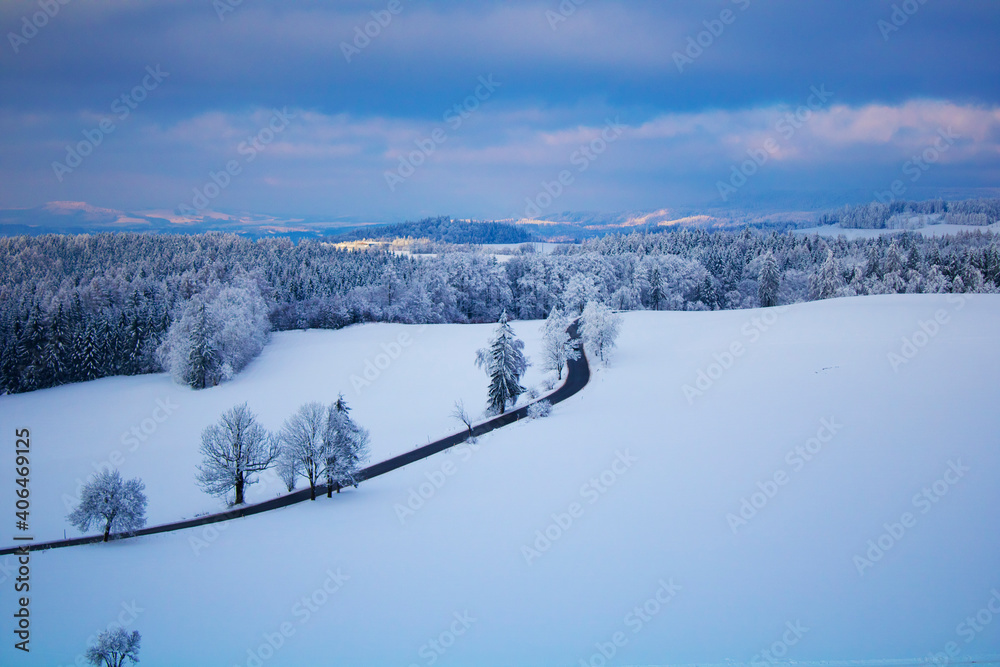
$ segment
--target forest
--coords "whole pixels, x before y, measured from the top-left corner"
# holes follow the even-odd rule
[[[446,216],[417,221],[363,228],[332,237],[332,241],[368,240],[420,239],[453,244],[505,244],[529,242],[539,240],[522,227],[511,223],[499,222],[475,222],[455,220]]]
[[[737,232],[693,230],[615,234],[560,247],[552,254],[541,254],[529,243],[503,258],[463,245],[430,257],[373,250],[350,252],[319,241],[250,240],[227,234],[175,235],[116,234],[24,236],[0,238],[0,393],[15,393],[108,376],[169,371],[176,380],[198,389],[230,379],[260,352],[272,331],[314,328],[335,329],[362,322],[441,323],[496,322],[506,310],[511,319],[544,319],[556,307],[579,314],[588,302],[597,300],[616,310],[706,310],[756,308],[839,296],[936,292],[997,292],[1000,281],[1000,238],[988,230],[933,238],[906,231],[862,241],[747,229]]]
[[[875,201],[864,205],[846,206],[841,210],[825,214],[821,218],[822,224],[838,224],[843,228],[866,229],[916,229],[924,227],[931,220],[957,225],[986,226],[1000,221],[1000,199],[984,199],[957,201],[934,200],[918,202],[902,201]]]

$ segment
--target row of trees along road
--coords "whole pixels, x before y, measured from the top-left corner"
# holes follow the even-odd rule
[[[290,491],[294,490],[298,478],[303,477],[309,482],[311,499],[315,501],[317,484],[326,481],[328,497],[345,486],[357,484],[357,474],[369,457],[369,432],[355,423],[349,414],[350,409],[342,395],[329,407],[317,402],[305,404],[287,420],[277,434],[270,433],[260,424],[246,403],[236,406],[225,413],[218,424],[210,426],[203,432],[201,449],[204,459],[199,469],[198,482],[207,493],[225,497],[234,494],[234,505],[245,503],[245,488],[256,482],[260,473],[275,465],[278,473]]]

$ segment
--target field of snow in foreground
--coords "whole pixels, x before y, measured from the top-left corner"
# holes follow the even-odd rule
[[[0,423],[31,427],[34,451],[32,462],[32,528],[35,539],[44,540],[80,535],[64,518],[77,501],[79,485],[104,465],[119,468],[125,477],[141,477],[147,486],[149,526],[225,509],[225,502],[205,494],[196,484],[202,430],[234,405],[246,401],[266,428],[276,431],[301,404],[316,401],[330,404],[343,391],[356,421],[371,431],[372,463],[460,430],[461,424],[449,416],[455,400],[462,399],[474,417],[486,403],[486,374],[474,365],[476,350],[486,344],[495,325],[443,325],[427,327],[369,323],[336,331],[313,330],[276,333],[259,357],[231,382],[198,392],[174,383],[167,374],[109,378],[0,398]],[[260,483],[249,488],[248,502],[258,502],[287,491],[271,470]],[[540,360],[540,322],[518,322],[513,327],[526,344],[526,353]],[[544,375],[537,366],[530,368],[524,384],[540,383]],[[3,472],[5,489],[13,482],[13,465]],[[0,538],[0,543],[10,545],[9,538]]]
[[[0,664],[71,665],[97,630],[119,618],[142,633],[142,665],[623,665],[847,661],[910,665],[933,655],[954,664],[1000,653],[1000,450],[999,446],[1000,296],[915,295],[830,300],[769,311],[627,314],[614,360],[581,393],[556,407],[550,419],[525,421],[341,494],[230,524],[124,542],[51,551],[32,555],[32,654],[14,656],[10,616],[5,610]],[[65,389],[67,400],[91,400],[80,430],[113,418],[123,394],[110,382]],[[430,327],[422,334],[445,360],[454,352],[453,327]],[[259,398],[268,425],[302,400],[277,394]],[[423,402],[436,384],[382,390]],[[243,380],[249,383],[279,349],[270,349]],[[71,408],[52,391],[46,414]],[[446,414],[457,387],[433,401]],[[228,387],[223,407],[239,397],[236,383]],[[284,364],[297,357],[291,337]],[[470,365],[464,348],[456,372]],[[302,333],[303,357],[312,354]]]

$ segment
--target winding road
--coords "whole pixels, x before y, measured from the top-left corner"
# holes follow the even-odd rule
[[[207,515],[188,520],[144,528],[129,534],[114,536],[113,541],[182,530],[241,518],[293,505],[310,499],[310,490],[306,488],[265,502],[237,507],[225,512]],[[380,476],[453,447],[468,440],[470,435],[467,429],[363,469],[357,474],[359,482]],[[562,385],[549,394],[540,398],[536,402],[546,400],[553,404],[564,401],[582,390],[589,381],[591,372],[580,342],[580,359],[568,361],[566,379]],[[19,546],[0,549],[0,556],[103,542],[103,534],[63,540],[37,543],[25,543]],[[497,416],[472,428],[472,435],[479,436],[516,422],[527,415],[529,404]],[[578,321],[574,321],[567,330],[572,338],[579,341]],[[317,495],[327,492],[327,485],[316,486]]]

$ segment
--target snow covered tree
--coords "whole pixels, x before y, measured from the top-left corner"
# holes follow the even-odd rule
[[[327,433],[327,408],[319,402],[313,402],[301,406],[298,411],[286,420],[279,434],[279,440],[282,451],[281,455],[297,467],[299,473],[308,480],[310,487],[310,500],[316,500],[315,488],[326,467],[327,451],[326,437]]]
[[[118,470],[104,469],[82,488],[80,505],[66,518],[82,532],[88,530],[92,524],[103,525],[103,541],[107,542],[112,532],[119,533],[132,533],[145,525],[145,515],[147,499],[144,493],[145,485],[140,479],[123,480]]]
[[[529,405],[527,411],[527,415],[529,419],[536,419],[548,417],[551,414],[552,408],[551,402],[547,400],[542,400]]]
[[[157,350],[157,355],[164,369],[170,372],[175,381],[197,389],[215,386],[221,379],[221,357],[211,338],[211,334],[215,327],[202,296],[196,295],[187,305],[182,316],[171,325],[163,342]]]
[[[335,484],[339,493],[342,486],[358,484],[356,476],[361,467],[369,459],[369,432],[355,423],[349,414],[350,409],[341,393],[335,403],[331,405],[328,412],[325,435],[326,457],[324,473],[327,480],[327,496],[332,498],[332,491]]]
[[[758,283],[758,294],[761,306],[765,308],[773,307],[778,305],[778,297],[780,286],[780,273],[777,262],[772,252],[768,251],[762,259]]]
[[[211,333],[212,347],[217,350],[220,358],[220,375],[222,381],[229,380],[261,352],[270,335],[270,323],[268,319],[268,308],[257,287],[251,281],[244,281],[236,285],[224,287],[207,305],[209,321],[215,323],[215,328]]]
[[[98,634],[95,646],[88,648],[85,657],[89,663],[98,667],[122,667],[126,664],[126,660],[133,664],[138,663],[139,659],[138,655],[141,637],[138,631],[129,632],[119,627],[104,631]]]
[[[557,371],[558,379],[561,380],[562,371],[568,360],[579,359],[579,351],[567,330],[569,323],[557,308],[553,308],[543,325],[543,369],[547,371],[553,370]]]
[[[900,249],[895,239],[892,240],[886,252],[882,270],[883,274],[893,273],[902,274],[904,267],[903,261],[901,255]]]
[[[295,491],[297,480],[301,472],[298,460],[292,456],[289,456],[283,447],[276,462],[276,471],[280,479],[285,485],[288,492]]]
[[[608,354],[615,346],[620,331],[622,320],[621,316],[614,313],[602,303],[595,301],[591,301],[585,307],[581,318],[582,326],[582,334],[585,345],[595,352],[601,360],[605,361]]]
[[[660,305],[666,301],[666,295],[660,265],[654,264],[650,270],[647,277],[648,285],[648,291],[650,306],[654,311],[660,310]]]
[[[827,258],[821,268],[816,280],[816,290],[817,298],[822,299],[832,298],[836,296],[843,282],[839,269],[832,250],[828,250]]]
[[[476,365],[485,370],[490,378],[488,393],[488,409],[495,414],[503,414],[509,404],[514,402],[526,390],[518,383],[526,370],[529,362],[523,353],[524,343],[515,336],[504,311],[501,316],[498,325],[488,346],[477,351]]]
[[[563,303],[566,310],[571,313],[580,314],[588,302],[598,298],[600,293],[592,277],[581,273],[576,273],[570,279],[567,284],[562,296]]]
[[[221,375],[219,354],[211,344],[207,327],[207,320],[204,304],[199,301],[196,307],[194,320],[191,325],[190,344],[187,355],[187,365],[183,372],[185,382],[194,389],[201,389],[218,384]]]
[[[166,338],[157,351],[162,366],[172,374],[176,381],[198,389],[214,386],[231,378],[262,351],[270,330],[267,307],[255,286],[245,282],[242,286],[214,287],[212,291],[219,290],[212,296],[197,294],[188,303],[182,316],[170,326]]]
[[[278,458],[279,450],[271,435],[257,421],[252,411],[243,403],[228,410],[221,418],[218,424],[211,425],[203,431],[200,451],[204,458],[199,468],[198,481],[204,490],[213,495],[227,497],[230,491],[234,492],[234,506],[245,503],[244,493],[246,488],[257,481],[257,475],[267,469]]]

